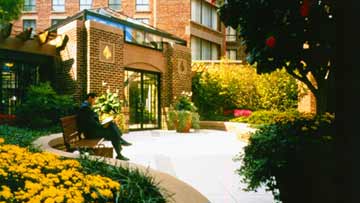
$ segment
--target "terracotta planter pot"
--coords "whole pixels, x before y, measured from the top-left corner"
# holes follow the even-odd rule
[[[181,112],[185,115],[179,116],[179,111],[177,114],[177,118],[175,120],[174,125],[176,129],[176,132],[187,133],[191,132],[190,131],[192,121],[192,117],[191,113]],[[184,125],[180,125],[180,122],[182,123],[186,122],[185,123]],[[185,119],[181,121],[179,119]]]
[[[191,125],[191,120],[192,119],[188,120],[187,119],[185,127],[181,129],[177,124],[176,122],[176,132],[187,133],[191,132],[190,131]]]

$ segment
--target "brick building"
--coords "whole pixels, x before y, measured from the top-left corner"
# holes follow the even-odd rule
[[[41,46],[37,44],[39,37],[23,42],[21,46],[30,43],[35,44],[36,49],[23,49],[23,52],[34,52],[42,47],[50,46],[52,51],[50,55],[51,61],[39,69],[43,70],[51,70],[50,78],[58,92],[74,95],[78,102],[88,92],[104,93],[108,89],[113,92],[117,91],[129,110],[129,129],[149,129],[165,127],[165,120],[166,110],[173,101],[174,96],[179,96],[184,91],[191,91],[191,57],[190,50],[186,45],[186,41],[173,35],[115,12],[107,7],[98,9],[86,9],[47,29],[45,33],[49,33],[49,36],[54,36]],[[21,59],[26,65],[28,53],[20,57],[6,58],[9,54],[3,55],[5,58],[0,57],[0,65],[4,67],[10,63],[18,66]],[[13,39],[22,41],[17,37],[0,40],[0,50],[9,53],[16,52],[16,45],[11,50],[7,45]],[[18,77],[13,77],[11,84],[17,84],[17,80],[22,80]],[[9,89],[16,97],[16,85]],[[7,72],[16,74],[16,69],[7,68]],[[59,45],[59,41],[66,41],[66,45]],[[6,100],[14,96],[9,93]],[[47,53],[44,51],[38,55],[43,56]],[[61,47],[57,52],[55,47]],[[6,105],[11,106],[11,102]]]
[[[220,21],[218,14],[216,12],[216,6],[209,0],[134,0],[25,0],[23,12],[19,20],[14,22],[14,32],[20,32],[29,27],[33,27],[34,35],[39,32],[84,9],[108,7],[118,12],[155,27],[166,31],[187,41],[187,46],[191,48],[192,60],[217,60],[226,55],[232,59],[240,60],[244,58],[244,54],[238,39],[233,40],[233,38],[225,35],[233,35],[230,29],[226,34],[226,28]]]

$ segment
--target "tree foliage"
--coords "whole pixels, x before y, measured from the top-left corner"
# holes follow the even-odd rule
[[[250,64],[256,63],[258,73],[267,73],[285,67],[288,73],[305,84],[315,96],[317,100],[317,107],[318,113],[328,110],[328,93],[334,82],[334,76],[336,44],[336,30],[335,21],[336,13],[334,13],[335,0],[312,0],[292,1],[270,0],[228,0],[222,3],[219,12],[221,18],[225,24],[238,29],[244,44],[246,47],[247,59]],[[309,79],[309,72],[313,76],[313,80]]]
[[[24,0],[0,0],[0,26],[2,23],[9,22],[18,18],[21,12],[23,6]]]

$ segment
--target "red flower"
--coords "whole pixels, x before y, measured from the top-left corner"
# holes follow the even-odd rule
[[[304,17],[308,16],[309,12],[309,4],[308,0],[304,0],[303,4],[300,6],[300,14],[303,18]]]
[[[276,42],[276,40],[274,36],[271,36],[267,38],[265,43],[266,43],[267,46],[271,48],[273,48],[275,46]]]
[[[243,109],[235,109],[234,112],[234,117],[238,117],[243,116],[241,117],[246,117],[250,116],[252,112],[251,110]]]
[[[211,0],[211,3],[214,4],[216,3],[216,0]]]

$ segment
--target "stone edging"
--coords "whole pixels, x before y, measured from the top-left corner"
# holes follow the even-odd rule
[[[164,188],[171,194],[173,194],[172,198],[169,202],[184,203],[209,203],[209,200],[199,192],[192,187],[186,183],[168,174],[161,172],[155,170],[150,168],[147,168],[141,165],[123,161],[110,158],[104,158],[107,163],[115,166],[119,166],[139,169],[140,171],[148,174],[153,177],[154,177],[155,181],[159,183],[160,187]],[[63,143],[62,133],[58,133],[56,134],[52,134],[48,136],[44,136],[39,138],[32,143],[44,151],[50,152],[56,154],[60,156],[72,158],[77,158],[80,156],[77,154],[71,153],[56,149],[51,146]],[[91,156],[91,158],[100,158],[95,156]]]
[[[232,132],[236,133],[238,139],[242,140],[243,141],[248,142],[248,138],[250,137],[250,133],[252,133],[256,131],[256,129],[249,127],[250,126],[246,123],[229,122],[217,121],[200,121],[200,128],[203,129],[210,129],[221,130],[225,131]]]

